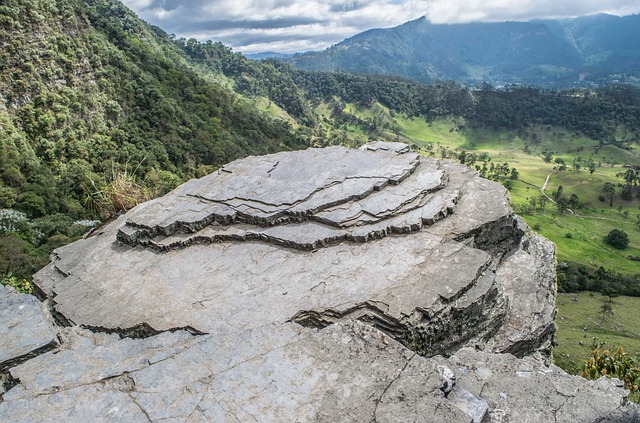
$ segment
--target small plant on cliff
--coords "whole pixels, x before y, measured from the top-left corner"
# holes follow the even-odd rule
[[[90,204],[90,208],[97,212],[102,217],[106,219],[115,215],[121,212],[125,212],[145,201],[149,200],[153,197],[147,188],[137,182],[136,177],[134,173],[129,173],[127,169],[121,170],[113,168],[111,179],[99,186],[93,182],[93,189],[87,200]]]
[[[5,275],[0,282],[2,285],[14,287],[18,292],[28,294],[34,294],[34,287],[32,282],[26,279],[21,279],[9,273],[10,274]]]
[[[640,402],[640,369],[633,358],[627,355],[621,346],[618,346],[614,352],[607,348],[606,343],[594,338],[592,355],[589,359],[585,361],[581,369],[581,375],[587,379],[594,380],[603,376],[617,378],[623,381],[625,388],[630,390],[629,400],[636,402]]]

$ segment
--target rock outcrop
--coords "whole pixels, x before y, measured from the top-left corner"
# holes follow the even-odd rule
[[[512,212],[503,186],[483,179],[466,166],[417,156],[403,144],[372,143],[359,150],[335,147],[252,157],[233,162],[212,175],[188,182],[162,198],[142,204],[85,239],[56,250],[51,264],[34,276],[38,287],[47,295],[47,309],[24,301],[37,317],[32,330],[20,329],[7,348],[2,346],[4,392],[0,404],[0,416],[11,420],[226,421],[546,421],[591,421],[605,417],[638,418],[637,408],[624,402],[624,392],[608,381],[589,382],[545,365],[552,344],[555,294],[555,251],[552,243],[534,234]],[[16,294],[6,290],[0,292],[10,304]]]

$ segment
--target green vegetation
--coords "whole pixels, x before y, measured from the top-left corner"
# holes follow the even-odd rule
[[[16,289],[17,292],[28,294],[34,294],[35,290],[33,283],[30,280],[18,278],[10,273],[3,276],[2,280],[0,280],[0,284],[7,286],[10,286]]]
[[[205,175],[226,162],[251,154],[262,154],[287,149],[306,148],[311,136],[297,133],[290,124],[258,110],[253,104],[219,85],[210,83],[208,74],[201,74],[188,62],[182,49],[160,30],[145,24],[119,2],[112,0],[64,1],[42,0],[7,0],[0,8],[0,209],[24,214],[24,220],[38,225],[38,219],[54,219],[69,226],[55,224],[53,230],[35,234],[24,227],[0,227],[0,262],[11,262],[3,270],[25,279],[45,262],[52,248],[74,238],[73,222],[106,217],[151,196],[164,194],[186,179]],[[15,252],[17,257],[4,257]]]
[[[613,229],[605,236],[604,241],[609,245],[620,250],[626,249],[629,243],[629,238],[626,232],[622,230],[618,229]]]
[[[582,365],[581,375],[586,378],[594,380],[604,376],[617,378],[624,382],[624,387],[630,391],[630,400],[636,402],[640,402],[640,368],[635,359],[626,354],[621,346],[616,347],[615,352],[608,348],[606,343],[600,342],[594,337],[592,357]]]
[[[556,323],[557,327],[556,339],[557,345],[553,351],[555,363],[559,366],[573,374],[579,374],[581,370],[581,365],[592,356],[593,348],[592,344],[594,337],[615,349],[621,345],[629,356],[640,363],[640,326],[637,312],[640,308],[640,298],[635,297],[619,296],[610,302],[608,298],[600,294],[588,292],[582,292],[573,294],[558,294]],[[611,304],[612,314],[608,314],[603,318],[602,308],[603,304]]]

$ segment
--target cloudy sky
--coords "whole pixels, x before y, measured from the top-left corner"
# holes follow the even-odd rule
[[[540,18],[572,17],[598,13],[621,15],[640,13],[640,2],[636,0],[295,0],[123,0],[123,2],[145,20],[181,37],[220,41],[238,51],[249,53],[269,51],[284,52],[297,52],[322,49],[367,29],[394,26],[425,15],[433,23],[456,23],[478,21],[526,20]]]

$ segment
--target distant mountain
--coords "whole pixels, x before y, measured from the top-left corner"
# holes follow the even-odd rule
[[[369,74],[390,74],[426,82],[451,79],[463,83],[476,84],[487,82],[495,85],[514,84],[534,85],[549,88],[563,88],[575,86],[591,86],[614,82],[640,84],[640,15],[620,17],[603,14],[572,19],[519,22],[455,24],[450,25],[434,24],[423,18],[389,29],[372,29],[345,40],[323,51],[296,54],[288,61],[300,69],[327,71],[341,70]]]
[[[293,54],[280,53],[276,52],[259,52],[261,53],[246,54],[244,55],[248,58],[252,60],[260,60],[272,58],[277,59],[286,59],[290,58]]]

